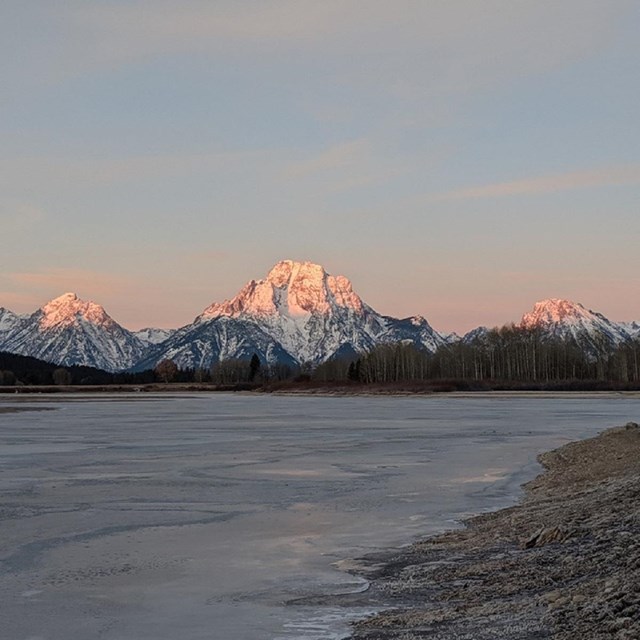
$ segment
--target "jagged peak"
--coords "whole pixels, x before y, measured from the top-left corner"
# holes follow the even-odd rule
[[[67,292],[56,298],[52,301],[74,300],[72,301],[75,301],[80,300],[75,292]]]
[[[284,260],[279,262],[270,270],[265,279],[257,281],[252,280],[244,286],[237,296],[222,303],[214,303],[204,311],[201,317],[234,316],[244,315],[259,316],[283,315],[291,317],[307,316],[314,313],[329,314],[337,307],[347,308],[357,312],[362,312],[364,308],[362,301],[353,290],[351,283],[345,276],[331,276],[321,265],[310,262],[299,262],[291,260]]]
[[[535,303],[532,311],[523,315],[520,325],[526,328],[573,322],[589,317],[595,316],[595,313],[585,308],[582,304],[565,299],[557,298],[549,298]]]
[[[416,326],[420,326],[426,324],[428,324],[428,322],[424,316],[420,315],[413,315],[415,316],[411,316],[407,319],[411,322],[412,325]]]
[[[79,298],[75,292],[67,292],[59,296],[50,300],[41,307],[42,310],[47,309],[53,309],[63,307],[69,307],[71,306],[76,307],[88,304],[96,304],[92,302],[87,302]]]
[[[18,317],[18,314],[7,308],[2,306],[0,306],[0,315],[13,316]]]
[[[284,260],[277,263],[267,274],[266,281],[271,282],[275,287],[282,288],[299,277],[314,280],[322,280],[328,275],[324,267],[318,264],[306,261],[301,262],[290,260]]]
[[[0,307],[0,332],[5,333],[14,327],[18,322],[22,320],[22,317],[10,310],[4,307]]]
[[[92,301],[85,301],[81,299],[73,292],[67,292],[58,297],[51,300],[41,307],[39,311],[41,317],[39,323],[41,328],[45,329],[57,326],[68,326],[74,323],[78,318],[82,318],[87,321],[93,324],[103,324],[113,322],[102,306]]]
[[[636,338],[640,338],[640,322],[636,321],[627,322],[621,323],[622,328],[628,332],[631,337]]]

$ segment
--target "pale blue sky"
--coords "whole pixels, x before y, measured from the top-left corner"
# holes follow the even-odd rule
[[[568,297],[617,320],[640,320],[640,40],[640,4],[631,0],[497,1],[414,0],[138,1],[4,1],[0,10],[0,305],[23,313],[68,290],[101,303],[124,326],[176,326],[187,323],[208,304],[232,296],[250,278],[260,278],[279,259],[312,260],[349,277],[364,300],[381,312],[399,316],[422,314],[441,332],[514,321],[542,297]]]

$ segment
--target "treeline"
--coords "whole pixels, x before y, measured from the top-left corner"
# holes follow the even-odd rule
[[[470,342],[460,342],[442,347],[433,355],[410,344],[393,344],[379,346],[355,360],[333,360],[318,366],[313,373],[313,379],[320,381],[350,381],[369,384],[443,380],[457,380],[479,382],[548,383],[574,381],[587,381],[625,383],[640,383],[640,339],[630,342],[608,353],[588,353],[573,342],[545,337],[538,331],[527,330],[514,326],[491,330]]]
[[[62,366],[31,357],[4,352],[0,352],[0,385],[4,386],[25,385],[100,385],[123,384],[140,384],[154,382],[156,378],[153,371],[146,371],[138,373],[112,373],[88,366]]]
[[[153,370],[157,378],[165,383],[176,382],[212,383],[216,385],[229,386],[244,384],[256,385],[265,383],[292,379],[300,375],[300,369],[281,364],[267,364],[261,361],[256,353],[249,359],[230,359],[213,363],[210,368],[180,369],[169,359],[159,362]]]
[[[214,363],[210,368],[180,369],[170,360],[162,360],[154,369],[136,373],[111,373],[84,366],[63,367],[33,358],[0,352],[0,385],[116,385],[162,383],[205,383],[224,388],[253,388],[281,382],[344,383],[363,385],[384,385],[404,383],[432,383],[430,388],[577,388],[640,388],[640,338],[612,350],[601,349],[597,354],[571,341],[551,339],[540,332],[511,325],[480,334],[474,340],[446,345],[433,354],[409,344],[398,343],[379,346],[356,358],[333,359],[316,367],[306,366],[294,368],[282,365],[267,365],[255,355],[249,360],[235,359]]]
[[[298,376],[300,370],[278,364],[266,365],[255,355],[249,360],[234,359],[216,363],[207,369],[179,369],[172,360],[162,360],[155,368],[139,372],[121,372],[113,373],[87,366],[62,366],[31,357],[4,352],[0,352],[0,386],[72,386],[140,385],[158,383],[207,383],[227,387],[236,387],[240,385],[248,385],[254,387],[267,382],[293,379]]]

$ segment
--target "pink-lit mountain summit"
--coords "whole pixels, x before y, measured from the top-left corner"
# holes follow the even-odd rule
[[[0,307],[0,350],[36,357],[63,365],[83,364],[111,371],[150,368],[163,359],[170,359],[183,368],[209,368],[212,363],[233,358],[249,359],[255,352],[263,362],[295,366],[306,363],[313,365],[338,357],[353,357],[380,344],[404,343],[432,353],[457,339],[438,334],[421,315],[400,319],[379,314],[359,297],[347,277],[331,275],[319,264],[285,260],[276,264],[263,279],[250,281],[232,299],[210,305],[188,325],[172,331],[147,328],[134,333],[121,326],[98,303],[83,301],[72,293],[67,293],[47,303],[31,315],[21,316]],[[601,353],[640,336],[639,323],[615,323],[577,303],[551,298],[535,304],[533,310],[523,316],[519,324],[523,329],[535,329],[548,338],[569,340],[591,353]],[[468,343],[487,332],[480,327],[463,338]]]
[[[283,362],[288,364],[319,363],[338,356],[349,356],[371,349],[377,344],[405,341],[432,352],[445,343],[445,339],[432,328],[424,318],[417,317],[401,320],[379,314],[361,300],[346,277],[329,275],[319,264],[286,260],[275,265],[263,280],[250,280],[233,299],[211,305],[190,325],[181,329],[151,352],[141,366],[151,366],[161,359],[170,358],[182,366],[202,367],[213,361],[234,357],[249,357],[255,352],[266,362]]]
[[[258,281],[252,280],[231,300],[227,300],[222,303],[214,303],[205,309],[202,315],[215,317],[224,315],[234,317],[245,315],[255,316],[282,315],[294,318],[316,313],[331,314],[337,307],[357,313],[362,313],[365,307],[361,299],[353,290],[351,283],[346,277],[329,275],[321,265],[308,262],[295,262],[287,259],[276,264],[264,279]]]
[[[134,365],[144,354],[146,347],[136,336],[113,320],[99,304],[82,300],[72,293],[67,293],[49,302],[29,316],[14,316],[14,321],[0,344],[0,349],[21,355],[25,355],[60,364],[78,364],[92,366],[110,371],[125,369]]]
[[[526,329],[536,329],[561,340],[569,340],[580,346],[584,350],[593,354],[604,353],[632,338],[634,334],[633,327],[611,321],[601,314],[587,309],[581,304],[554,298],[535,303],[533,310],[523,316],[520,326]]]

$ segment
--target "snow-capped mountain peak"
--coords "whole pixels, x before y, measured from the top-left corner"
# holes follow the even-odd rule
[[[55,327],[65,328],[71,325],[82,319],[94,325],[107,325],[114,322],[105,311],[103,307],[91,301],[83,301],[74,293],[68,292],[46,303],[40,310],[40,318],[39,322],[42,329],[47,329]]]
[[[330,276],[321,265],[308,262],[297,262],[290,260],[285,260],[278,263],[271,269],[266,278],[258,281],[252,280],[232,299],[219,303],[214,303],[203,312],[202,317],[216,317],[223,316],[238,317],[242,316],[257,317],[276,315],[293,318],[308,317],[313,314],[330,315],[338,308],[362,313],[364,309],[362,301],[353,290],[351,283],[345,276]]]
[[[401,320],[378,314],[355,293],[349,279],[343,276],[331,276],[320,264],[283,260],[275,265],[263,280],[250,280],[234,298],[210,305],[192,324],[178,330],[151,353],[141,366],[154,366],[160,359],[171,358],[183,367],[202,368],[225,358],[250,358],[254,352],[266,362],[305,363],[320,363],[334,357],[353,357],[381,343],[409,342],[421,349],[433,351],[445,341],[421,316]]]
[[[24,319],[24,317],[14,313],[10,310],[0,306],[0,341],[11,331],[15,329]],[[0,344],[0,349],[2,348],[2,344]]]
[[[82,301],[75,293],[66,293],[47,303],[28,317],[20,318],[2,338],[2,349],[13,353],[31,356],[63,365],[88,365],[111,371],[128,368],[141,358],[146,346],[135,336],[112,319],[100,305],[90,301]]]
[[[522,328],[540,330],[549,337],[565,340],[570,340],[592,356],[604,354],[630,339],[630,333],[621,325],[611,321],[601,314],[587,309],[581,304],[562,299],[552,298],[535,303],[532,311],[523,315],[520,324]]]
[[[275,265],[269,273],[266,279],[274,287],[287,293],[287,309],[290,315],[302,315],[312,313],[330,313],[333,306],[348,308],[361,312],[364,304],[353,290],[351,283],[345,276],[330,276],[321,265],[309,262],[297,262],[289,260],[284,260]]]
[[[601,318],[602,316],[586,309],[582,304],[563,299],[555,298],[550,298],[535,303],[532,311],[524,315],[521,321],[521,325],[525,328],[535,328],[548,327],[559,323],[570,324],[575,324],[583,321],[587,321],[596,316]]]

